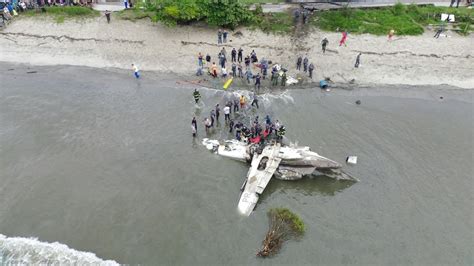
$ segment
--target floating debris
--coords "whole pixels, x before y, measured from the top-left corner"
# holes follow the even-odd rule
[[[301,237],[305,231],[305,226],[303,222],[300,217],[285,208],[275,208],[268,211],[269,223],[269,229],[263,242],[262,249],[256,255],[262,257],[267,257],[276,254],[280,250],[283,243],[288,240]]]

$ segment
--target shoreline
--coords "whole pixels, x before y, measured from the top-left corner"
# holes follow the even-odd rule
[[[369,86],[390,85],[433,86],[444,85],[467,89],[473,89],[474,53],[468,46],[474,42],[474,36],[452,36],[448,38],[434,39],[429,32],[421,36],[398,36],[390,43],[385,38],[369,35],[349,35],[347,48],[337,46],[340,37],[340,33],[331,33],[314,30],[302,37],[267,34],[257,31],[240,28],[233,32],[240,32],[242,36],[234,36],[231,31],[230,42],[224,44],[229,56],[231,47],[244,48],[244,56],[254,49],[259,59],[263,57],[278,63],[289,69],[289,76],[295,77],[298,73],[294,66],[298,55],[307,55],[315,66],[313,82],[317,83],[321,79],[328,77],[338,84],[346,84],[351,80],[355,80],[356,85]],[[24,63],[37,66],[58,65],[85,66],[99,68],[115,68],[128,70],[131,63],[139,64],[140,70],[172,74],[199,79],[194,75],[197,68],[197,56],[200,51],[204,56],[209,53],[214,61],[223,45],[216,45],[216,30],[194,26],[179,26],[171,28],[144,20],[133,22],[114,19],[108,25],[103,17],[78,21],[69,21],[59,24],[47,18],[21,18],[16,20],[0,33],[1,62]],[[320,40],[325,37],[330,41],[326,54],[321,53]],[[362,52],[360,68],[356,69],[353,65],[358,52]]]
[[[318,84],[307,84],[300,86],[301,85],[282,87],[277,87],[273,89],[266,88],[262,90],[259,96],[263,98],[285,95],[289,92],[296,92],[308,90],[316,90],[321,97],[325,95],[342,95],[358,97],[370,96],[381,97],[389,97],[426,100],[435,101],[447,101],[451,100],[468,103],[474,103],[473,90],[450,86],[451,85],[421,85],[365,84],[355,84],[350,87],[332,87],[329,92],[320,89]],[[22,63],[6,62],[0,61],[0,68],[4,68],[4,73],[17,76],[26,75],[49,75],[58,71],[71,71],[67,68],[71,68],[81,72],[83,71],[102,72],[108,78],[122,76],[124,75],[129,77],[131,81],[135,80],[132,71],[118,68],[96,68],[87,66],[65,65],[45,65],[41,66]],[[167,73],[151,71],[144,71],[142,74],[143,79],[135,82],[138,86],[146,86],[150,84],[156,85],[158,89],[164,84],[168,84],[176,88],[188,90],[192,90],[197,87],[200,90],[210,90],[216,93],[224,93],[224,90],[210,87],[203,81],[197,84],[192,82],[197,79],[173,73]],[[232,86],[227,92],[235,93],[243,93],[248,97],[252,87]]]

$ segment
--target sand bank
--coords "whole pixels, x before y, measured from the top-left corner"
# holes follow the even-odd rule
[[[287,66],[290,70],[290,75],[296,75],[295,65],[297,54],[307,54],[316,67],[313,82],[328,77],[337,82],[347,82],[353,79],[358,83],[371,85],[384,84],[435,85],[444,84],[464,88],[474,88],[474,51],[472,47],[474,36],[463,37],[453,33],[449,37],[433,38],[431,32],[415,37],[397,37],[390,43],[386,38],[369,35],[349,35],[346,47],[338,47],[340,34],[323,32],[314,30],[300,37],[276,35],[242,29],[237,29],[242,35],[230,35],[230,41],[225,45],[228,55],[233,47],[244,49],[244,56],[254,49],[259,58],[264,57]],[[47,18],[21,18],[16,20],[0,33],[0,61],[26,63],[37,65],[55,65],[60,64],[96,67],[110,67],[130,69],[130,63],[137,63],[144,70],[176,73],[182,75],[193,75],[196,69],[198,52],[209,53],[213,61],[217,61],[217,54],[221,48],[217,43],[216,30],[194,26],[186,26],[170,28],[144,20],[136,22],[113,20],[111,24],[107,24],[104,17],[81,21],[69,21],[59,24]],[[328,51],[323,55],[319,43],[324,36],[329,40]],[[361,51],[361,68],[354,68],[355,58]]]

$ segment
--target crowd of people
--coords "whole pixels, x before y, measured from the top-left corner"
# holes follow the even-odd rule
[[[222,109],[218,102],[213,109],[211,109],[209,116],[204,118],[202,121],[207,134],[211,133],[215,128],[219,127],[220,123],[221,111],[224,115],[224,121],[225,127],[229,129],[228,133],[237,140],[249,143],[263,143],[269,139],[281,140],[286,133],[286,129],[278,120],[272,121],[269,115],[266,115],[264,125],[260,123],[258,114],[254,119],[252,123],[247,125],[242,122],[245,118],[245,110],[249,108],[258,107],[258,100],[254,92],[252,103],[248,106],[246,97],[244,95],[240,95],[226,102],[225,103]],[[192,117],[191,126],[193,137],[197,137],[198,125],[197,117]],[[196,105],[199,105],[201,98],[201,94],[196,88],[193,93],[193,97]],[[239,118],[244,118],[240,120]]]
[[[267,58],[263,57],[259,60],[256,52],[254,49],[244,57],[244,49],[240,46],[237,50],[234,46],[228,53],[226,47],[222,47],[217,54],[215,61],[210,54],[203,55],[200,51],[198,54],[198,67],[196,73],[197,76],[203,76],[206,69],[208,74],[214,78],[239,78],[244,80],[249,84],[254,84],[255,93],[260,93],[260,89],[262,85],[262,80],[267,80],[270,75],[270,87],[281,86],[286,86],[288,79],[287,73],[288,69],[277,63]],[[299,57],[297,63],[297,70],[299,70],[302,63],[306,74],[308,72],[309,78],[313,78],[314,64],[310,62],[306,55],[305,58]],[[217,45],[226,44],[230,33],[225,30],[219,30],[217,34]],[[327,42],[323,46],[325,50]]]

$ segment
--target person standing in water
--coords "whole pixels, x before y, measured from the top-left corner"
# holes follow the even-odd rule
[[[196,88],[193,93],[193,96],[196,104],[198,104],[199,101],[201,97],[200,93]]]
[[[245,105],[245,97],[246,96],[242,95],[240,97],[240,109],[242,109],[242,111]]]
[[[253,100],[251,104],[251,106],[255,106],[254,105],[258,108],[256,109],[259,109],[258,100],[258,99],[255,93],[253,95]],[[258,115],[257,118],[258,120]]]
[[[138,67],[134,64],[132,64],[132,69],[133,67],[134,74],[137,79],[140,78],[140,75]]]
[[[196,119],[197,118],[193,117],[192,122],[192,131],[193,137],[196,137],[197,131],[197,124]]]
[[[230,121],[230,108],[231,110],[230,106],[226,105],[223,109],[223,110],[225,117],[225,121],[226,123],[229,119]]]
[[[219,104],[216,104],[215,111],[216,117],[216,121],[219,121],[220,111],[220,109]]]
[[[261,82],[260,72],[259,74],[258,72],[255,78],[255,89],[257,93],[259,93]]]

